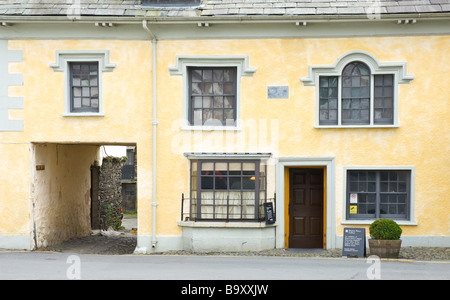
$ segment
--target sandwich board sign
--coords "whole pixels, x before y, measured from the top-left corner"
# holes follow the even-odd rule
[[[268,202],[263,204],[265,213],[265,216],[266,224],[271,224],[275,223],[275,217],[273,209],[273,204],[270,202]]]
[[[366,243],[365,228],[344,228],[343,244],[343,248],[342,257],[366,257]]]

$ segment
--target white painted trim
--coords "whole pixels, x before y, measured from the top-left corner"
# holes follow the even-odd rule
[[[327,195],[326,204],[326,248],[331,249],[336,248],[336,235],[335,212],[335,157],[279,157],[276,166],[276,192],[277,196],[276,211],[276,222],[277,226],[276,233],[276,248],[285,248],[285,220],[285,206],[285,188],[284,171],[286,167],[308,167],[321,166],[326,167],[326,179],[327,177],[326,190]]]
[[[395,128],[399,127],[398,84],[403,84],[408,83],[414,79],[414,75],[407,75],[407,69],[406,62],[393,62],[385,63],[379,62],[377,58],[368,52],[360,50],[353,50],[342,55],[331,65],[317,65],[308,67],[308,76],[300,79],[305,86],[316,86],[315,101],[316,101],[315,110],[315,128]],[[349,63],[354,61],[360,61],[364,63],[369,67],[371,72],[370,117],[370,124],[366,125],[341,125],[341,78],[344,67]],[[373,105],[374,101],[374,75],[379,75],[382,74],[394,74],[393,110],[394,108],[393,124],[375,124],[373,116],[374,114],[374,109]],[[337,76],[339,80],[338,85],[338,125],[320,125],[319,114],[320,107],[319,90],[319,76]]]
[[[252,76],[256,72],[256,68],[250,67],[249,64],[249,57],[246,55],[228,55],[224,56],[218,55],[206,55],[202,56],[182,55],[176,55],[176,62],[175,66],[170,66],[169,71],[170,75],[186,75],[186,67],[191,66],[209,67],[214,66],[222,67],[239,66],[240,68],[240,76]]]
[[[411,172],[410,185],[409,209],[410,209],[409,213],[410,219],[408,220],[394,220],[400,225],[411,225],[413,226],[418,224],[415,218],[415,167],[413,166],[344,166],[343,169],[343,188],[342,215],[341,224],[360,224],[365,225],[370,224],[375,220],[357,220],[347,219],[346,214],[347,185],[347,172],[351,170],[389,170],[400,171],[402,170]]]
[[[31,237],[28,235],[0,235],[0,249],[19,250],[33,250],[32,241]]]
[[[178,220],[177,225],[181,227],[204,228],[259,228],[274,227],[277,225],[273,224],[267,224],[264,222],[238,222],[240,221],[234,222],[213,222],[203,221],[199,222],[193,221],[179,221]]]
[[[142,30],[142,21],[145,19],[155,35],[161,40],[236,39],[299,38],[335,38],[339,37],[414,36],[447,35],[450,22],[448,13],[442,13],[421,14],[399,14],[387,15],[378,20],[373,20],[364,15],[331,16],[327,15],[281,16],[273,16],[257,17],[253,15],[232,17],[196,17],[190,18],[180,17],[158,18],[148,17],[84,16],[75,22],[64,16],[2,16],[2,20],[11,26],[3,26],[1,30],[3,38],[20,40],[37,39],[89,39],[112,40],[148,40],[148,34]],[[416,19],[417,23],[399,24],[398,20]],[[114,23],[113,27],[94,26],[99,22]],[[199,23],[209,23],[209,27],[197,27]],[[297,26],[296,23],[306,21],[308,26]]]
[[[23,73],[8,73],[9,63],[18,63],[23,62],[23,50],[9,50],[8,45],[8,40],[0,40],[0,54],[1,52],[0,61],[0,132],[3,131],[24,131],[24,119],[10,119],[9,112],[10,109],[17,109],[24,110],[24,101],[23,97],[13,97],[9,96],[9,86],[23,86]]]
[[[349,63],[353,61],[361,61],[368,65],[372,74],[394,74],[398,76],[398,84],[408,83],[414,79],[414,75],[407,75],[406,62],[397,62],[383,63],[379,62],[377,58],[368,52],[360,50],[352,50],[342,55],[331,65],[317,65],[308,67],[308,77],[304,77],[300,79],[304,84],[306,86],[317,86],[318,83],[319,75],[334,76],[340,76],[344,67]]]
[[[56,72],[64,72],[64,111],[62,115],[65,117],[101,117],[105,115],[103,110],[102,73],[105,72],[112,72],[116,65],[116,64],[110,62],[110,57],[109,50],[56,50],[55,61],[54,63],[50,63],[49,66]],[[99,112],[97,113],[90,112],[82,113],[75,113],[70,111],[71,103],[70,105],[69,62],[98,62],[99,66],[98,78],[99,90]]]
[[[186,153],[183,155],[189,159],[226,159],[249,160],[254,159],[263,160],[268,159],[273,155],[270,153]]]
[[[99,61],[99,67],[102,72],[112,72],[117,65],[110,62],[110,57],[109,50],[56,50],[56,54],[55,63],[51,63],[49,66],[54,69],[55,72],[62,72],[66,71],[68,61]]]
[[[240,130],[240,126],[241,122],[240,118],[241,88],[241,76],[253,76],[257,68],[249,67],[249,57],[246,55],[229,55],[225,56],[217,55],[194,56],[188,55],[177,55],[176,58],[175,66],[169,66],[168,70],[170,75],[181,75],[183,83],[182,93],[183,101],[183,109],[182,130],[203,130],[207,131],[216,130]],[[213,124],[205,126],[191,125],[190,126],[188,118],[189,110],[188,80],[187,67],[237,67],[236,96],[236,121],[234,126],[214,126]]]

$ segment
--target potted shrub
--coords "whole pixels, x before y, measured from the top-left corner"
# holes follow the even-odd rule
[[[370,255],[376,255],[382,258],[398,258],[400,250],[401,244],[400,235],[401,237],[402,230],[398,224],[395,221],[387,219],[378,219],[371,224],[369,228],[369,232],[371,237],[369,240]]]

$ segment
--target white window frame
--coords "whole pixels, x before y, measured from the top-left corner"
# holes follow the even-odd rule
[[[374,56],[369,53],[364,51],[357,50],[348,52],[337,59],[333,65],[321,65],[309,66],[308,76],[300,79],[305,86],[315,86],[316,90],[315,101],[316,101],[315,112],[315,128],[388,128],[400,126],[399,117],[399,112],[398,85],[408,83],[415,78],[413,75],[407,75],[406,68],[406,62],[380,63]],[[342,106],[342,101],[341,97],[342,85],[341,79],[343,70],[347,64],[357,61],[364,63],[369,67],[371,73],[370,108],[370,124],[356,125],[358,124],[343,125],[341,116]],[[389,74],[394,75],[393,92],[393,107],[394,111],[393,120],[393,124],[374,124],[374,75],[387,75]],[[320,103],[319,90],[320,76],[334,76],[338,77],[338,125],[321,125],[319,119]]]
[[[415,203],[415,168],[412,166],[383,166],[379,167],[375,166],[347,166],[343,168],[343,197],[342,203],[343,207],[342,214],[342,219],[341,224],[370,224],[374,221],[373,219],[363,220],[348,219],[346,214],[347,210],[347,175],[348,171],[369,171],[373,170],[378,171],[410,171],[410,180],[409,203],[409,220],[394,220],[400,225],[417,225],[417,222],[415,220],[415,209],[414,211]]]
[[[103,72],[112,72],[116,65],[116,64],[110,62],[109,50],[56,50],[56,59],[55,63],[51,63],[50,66],[56,72],[64,72],[64,111],[62,115],[67,117],[80,116],[92,116],[96,117],[105,115],[103,110],[102,75]],[[73,62],[98,62],[98,73],[99,95],[99,112],[71,112],[70,74],[70,68],[69,64]]]
[[[256,72],[256,68],[250,67],[249,64],[249,57],[244,55],[220,56],[197,56],[181,55],[176,57],[176,62],[175,66],[170,66],[169,71],[170,75],[182,75],[183,111],[181,130],[240,130],[241,123],[240,116],[241,90],[241,77],[244,76],[251,77]],[[189,121],[189,80],[188,67],[236,67],[237,71],[236,76],[236,118],[234,126],[213,125],[191,125]]]

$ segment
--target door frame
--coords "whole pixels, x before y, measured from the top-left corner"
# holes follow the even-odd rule
[[[276,248],[288,248],[289,222],[289,215],[287,214],[289,199],[289,169],[297,167],[309,168],[320,167],[325,169],[324,174],[325,179],[324,184],[325,189],[324,200],[324,222],[326,226],[324,226],[326,249],[336,248],[335,202],[335,157],[279,157],[276,166],[276,190],[277,198],[281,200],[277,202],[276,217],[278,225],[276,235]]]

